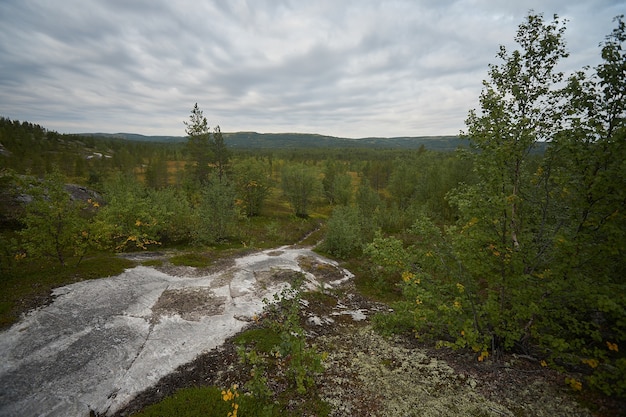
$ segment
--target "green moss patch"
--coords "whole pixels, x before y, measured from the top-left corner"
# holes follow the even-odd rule
[[[106,253],[100,253],[85,259],[78,265],[61,266],[55,261],[40,260],[34,261],[23,260],[4,277],[0,281],[0,328],[5,328],[16,322],[21,314],[41,305],[49,298],[51,289],[81,281],[119,275],[126,269],[135,266],[134,262]]]

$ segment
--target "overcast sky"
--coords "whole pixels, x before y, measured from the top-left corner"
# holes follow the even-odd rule
[[[615,26],[613,16],[626,13],[626,0],[513,0],[375,0],[212,0],[0,0],[0,116],[32,122],[62,133],[97,132],[185,136],[184,123],[196,101],[212,127],[219,124],[224,132],[240,131],[317,133],[342,137],[454,135],[463,129],[468,110],[478,107],[478,97],[490,63],[497,64],[498,45],[514,46],[515,32],[531,8],[550,19],[554,13],[567,20],[566,40],[571,57],[566,61],[567,70],[600,63],[598,45]]]

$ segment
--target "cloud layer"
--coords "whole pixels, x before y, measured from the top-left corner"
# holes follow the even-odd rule
[[[599,63],[599,44],[614,26],[612,18],[626,10],[626,0],[571,1],[565,0],[503,2],[496,0],[328,0],[309,2],[294,0],[222,0],[206,1],[182,0],[66,0],[62,3],[39,0],[3,0],[0,7],[0,116],[30,121],[63,133],[102,131],[184,136],[184,123],[196,101],[213,127],[219,123],[223,131],[252,130],[262,132],[308,132],[348,137],[442,135],[459,133],[469,109],[476,107],[482,80],[487,77],[487,64],[497,62],[496,53],[500,44],[512,46],[516,29],[530,9],[544,13],[548,21],[554,13],[568,20],[566,38],[571,56],[566,65],[572,70]]]

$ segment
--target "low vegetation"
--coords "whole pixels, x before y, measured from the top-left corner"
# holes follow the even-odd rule
[[[0,279],[0,328],[7,327],[17,321],[22,313],[48,302],[52,289],[80,281],[118,275],[126,269],[136,265],[131,261],[117,257],[113,257],[109,254],[98,253],[89,255],[78,265],[60,266],[56,260],[40,260],[36,262],[21,261]]]

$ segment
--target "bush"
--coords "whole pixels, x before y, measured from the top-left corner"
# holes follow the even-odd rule
[[[362,236],[360,228],[360,222],[358,210],[356,208],[345,206],[336,207],[327,223],[327,231],[321,249],[330,254],[339,258],[345,258],[356,255],[361,250],[362,244]]]

